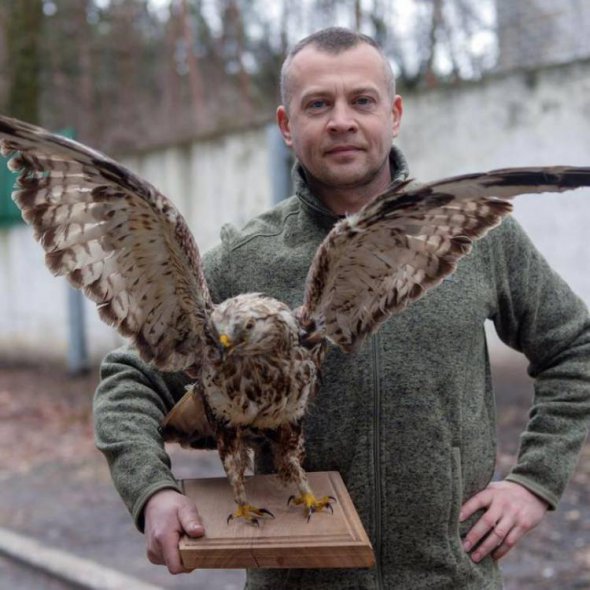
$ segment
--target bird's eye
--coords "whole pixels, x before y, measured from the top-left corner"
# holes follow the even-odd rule
[[[251,330],[254,328],[255,324],[254,320],[249,320],[245,325],[245,329],[247,330]]]

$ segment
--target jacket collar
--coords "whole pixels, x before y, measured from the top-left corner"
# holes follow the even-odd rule
[[[299,200],[304,210],[314,217],[323,225],[330,227],[337,221],[343,217],[336,214],[329,210],[317,196],[312,193],[307,183],[305,171],[297,160],[292,170],[292,178],[295,189],[295,193]],[[389,155],[392,174],[392,183],[407,179],[409,171],[406,159],[400,149],[393,145]]]

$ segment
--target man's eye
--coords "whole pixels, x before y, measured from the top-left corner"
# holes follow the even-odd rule
[[[307,108],[311,110],[317,110],[321,109],[325,107],[327,103],[324,99],[317,99],[308,103]]]
[[[375,101],[372,97],[366,96],[360,96],[355,99],[355,104],[362,107],[365,106],[369,106],[373,105]]]

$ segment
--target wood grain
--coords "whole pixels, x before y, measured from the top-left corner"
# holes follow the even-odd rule
[[[207,534],[199,539],[181,538],[180,551],[184,566],[188,568],[306,568],[370,567],[375,563],[372,547],[342,480],[338,472],[316,472],[307,474],[316,497],[331,495],[335,497],[334,514],[323,512],[313,514],[308,523],[302,506],[287,506],[287,498],[296,491],[283,485],[275,475],[258,475],[247,478],[246,488],[249,500],[254,506],[268,508],[276,518],[261,518],[259,527],[237,520],[226,522],[228,516],[235,508],[230,487],[226,477],[182,481],[185,494],[196,502]]]

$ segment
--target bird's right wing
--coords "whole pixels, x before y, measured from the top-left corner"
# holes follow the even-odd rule
[[[20,173],[13,199],[20,208],[25,221],[34,228],[34,236],[46,252],[45,263],[54,274],[66,276],[73,286],[81,289],[96,304],[101,318],[134,343],[143,358],[165,371],[182,370],[199,364],[210,311],[212,306],[196,244],[184,219],[171,202],[151,185],[111,159],[74,141],[55,135],[35,126],[0,115],[0,143],[3,155],[12,156],[8,167]]]

